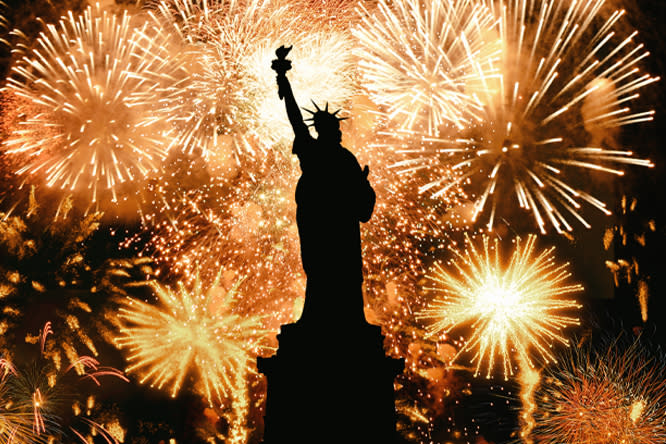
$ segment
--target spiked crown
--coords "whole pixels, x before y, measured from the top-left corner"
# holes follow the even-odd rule
[[[328,101],[326,104],[324,110],[320,109],[316,103],[312,101],[316,111],[305,108],[301,108],[312,115],[312,117],[304,119],[306,121],[313,122],[308,124],[308,126],[314,126],[318,134],[327,133],[333,130],[339,130],[339,121],[348,119],[345,117],[338,117],[337,115],[340,111],[340,110],[330,113],[328,109]]]

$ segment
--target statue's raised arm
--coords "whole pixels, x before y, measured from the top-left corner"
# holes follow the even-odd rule
[[[309,132],[297,103],[293,94],[289,80],[286,76],[286,72],[291,69],[291,61],[285,58],[293,46],[288,47],[282,46],[275,51],[277,59],[273,59],[271,67],[277,74],[278,91],[280,99],[284,99],[288,117],[296,137],[303,136],[308,136]]]

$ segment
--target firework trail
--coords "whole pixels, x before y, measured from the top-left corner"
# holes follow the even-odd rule
[[[534,442],[530,436],[536,424],[534,417],[534,412],[536,408],[536,404],[534,398],[534,393],[538,386],[540,379],[540,373],[525,362],[519,362],[520,372],[518,376],[521,386],[520,397],[523,408],[520,418],[520,426],[521,424],[520,436],[523,442],[527,444],[533,444]]]
[[[666,437],[666,412],[664,405],[666,390],[662,359],[649,354],[638,339],[628,346],[622,345],[616,341],[605,349],[593,350],[588,344],[574,349],[559,359],[560,365],[546,369],[536,394],[537,404],[535,438],[539,443],[586,444],[616,443],[653,444],[663,442]]]
[[[554,342],[569,344],[559,332],[565,327],[578,324],[578,319],[558,312],[581,307],[574,301],[562,297],[583,290],[579,284],[566,284],[570,274],[566,269],[568,264],[558,265],[555,260],[552,247],[539,253],[535,251],[536,236],[530,235],[524,243],[520,238],[516,238],[515,246],[507,265],[503,265],[503,259],[499,250],[498,240],[491,246],[488,237],[484,236],[482,250],[467,236],[465,252],[454,250],[455,258],[451,264],[457,272],[451,275],[438,263],[428,278],[437,285],[430,289],[436,293],[434,298],[418,317],[432,322],[428,327],[430,334],[447,334],[455,327],[470,325],[470,336],[453,360],[466,351],[472,352],[476,376],[480,373],[482,367],[487,366],[486,378],[492,375],[496,360],[501,360],[505,378],[514,373],[511,358],[512,351],[529,366],[533,367],[532,354],[547,363],[556,360],[550,348]]]
[[[118,330],[113,342],[124,351],[129,365],[126,372],[139,374],[141,383],[150,382],[151,386],[161,389],[167,387],[172,397],[176,396],[183,385],[186,376],[191,370],[197,373],[197,391],[206,397],[210,405],[222,404],[235,393],[235,373],[248,370],[253,357],[262,352],[265,347],[261,344],[263,331],[259,317],[242,316],[233,312],[231,307],[239,282],[227,292],[220,285],[221,273],[213,284],[206,288],[198,278],[190,289],[180,282],[177,290],[152,282],[151,286],[158,300],[158,305],[149,304],[133,297],[121,298],[117,322]]]
[[[126,12],[120,17],[89,7],[82,16],[76,17],[70,12],[57,25],[49,24],[37,40],[36,48],[25,52],[12,69],[5,89],[36,105],[35,110],[21,122],[1,148],[8,154],[20,156],[24,164],[16,173],[25,176],[24,182],[47,185],[71,193],[82,194],[93,203],[125,199],[132,195],[140,182],[153,174],[159,167],[167,152],[165,141],[168,127],[158,110],[176,87],[174,83],[181,68],[177,58],[172,57],[169,50],[169,35],[157,28],[146,24],[135,28]]]
[[[620,10],[604,21],[598,14],[604,0],[565,2],[545,0],[510,0],[486,4],[498,20],[483,35],[496,35],[502,43],[501,56],[478,93],[481,106],[478,116],[461,130],[440,127],[436,133],[420,130],[420,134],[398,133],[398,138],[412,138],[408,145],[397,147],[406,157],[398,167],[399,172],[432,171],[420,190],[442,196],[451,186],[464,185],[470,195],[477,196],[472,221],[477,221],[482,213],[487,214],[487,228],[492,229],[498,216],[508,216],[505,209],[514,207],[516,199],[520,208],[530,213],[543,234],[550,224],[557,232],[572,231],[571,218],[590,228],[582,214],[583,205],[590,205],[605,213],[611,214],[604,203],[584,190],[575,178],[581,174],[600,172],[623,176],[622,165],[652,166],[651,161],[635,158],[632,150],[618,146],[617,137],[620,127],[652,120],[654,112],[631,109],[641,91],[659,79],[639,70],[640,61],[649,55],[642,45],[634,42],[637,33],[622,37],[616,27],[624,12]],[[436,174],[443,164],[460,174],[456,177]],[[496,38],[488,38],[483,43],[494,44]]]

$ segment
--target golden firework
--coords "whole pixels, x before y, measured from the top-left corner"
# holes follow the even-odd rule
[[[664,404],[666,393],[662,359],[649,354],[638,339],[628,346],[616,341],[606,348],[594,350],[587,344],[573,350],[560,359],[560,366],[546,370],[541,385],[537,391],[536,427],[533,434],[537,442],[545,444],[599,444],[612,443],[657,444],[666,440],[666,411]]]
[[[478,119],[483,107],[478,97],[485,94],[488,79],[496,75],[496,66],[501,48],[499,38],[486,31],[495,27],[496,20],[485,5],[468,0],[438,0],[427,2],[415,0],[385,1],[380,0],[372,13],[361,2],[357,5],[362,20],[352,32],[360,44],[357,53],[362,86],[368,90],[372,99],[379,105],[383,106],[386,119],[402,130],[424,131],[432,136],[445,124],[464,129],[472,119]]]
[[[138,373],[140,383],[149,382],[151,386],[159,389],[168,388],[170,395],[175,398],[189,373],[195,373],[200,393],[207,398],[209,404],[221,404],[233,394],[236,386],[235,373],[248,371],[253,358],[264,349],[262,342],[264,333],[258,316],[244,316],[234,313],[232,303],[239,283],[228,291],[219,286],[221,273],[210,287],[204,287],[198,277],[190,289],[180,282],[176,290],[155,282],[150,283],[158,302],[151,304],[129,296],[120,300],[118,319],[119,330],[114,340],[115,344],[124,351],[128,362],[127,373]]]
[[[433,322],[427,327],[430,335],[447,334],[454,328],[467,325],[470,329],[469,336],[453,360],[457,359],[461,353],[469,351],[473,353],[472,363],[476,364],[475,375],[479,374],[482,368],[487,367],[486,377],[491,377],[496,361],[501,361],[505,378],[513,374],[512,355],[532,367],[533,355],[545,362],[555,361],[551,348],[554,343],[569,344],[560,332],[565,327],[578,324],[578,319],[560,312],[580,308],[579,303],[565,296],[583,290],[580,284],[567,284],[570,274],[567,270],[567,263],[558,266],[553,253],[554,248],[549,248],[537,253],[535,249],[536,236],[530,235],[524,243],[520,238],[515,238],[515,247],[507,263],[503,262],[497,238],[492,246],[488,237],[484,235],[481,250],[466,236],[467,249],[463,252],[453,249],[455,257],[450,266],[455,269],[455,273],[448,272],[441,264],[437,264],[429,278],[437,285],[429,290],[436,292],[434,298],[417,317]]]
[[[401,171],[434,170],[433,174],[427,176],[420,190],[437,196],[446,193],[450,187],[463,185],[469,194],[476,197],[472,221],[478,221],[482,213],[487,215],[487,227],[491,230],[500,215],[508,219],[507,211],[516,205],[532,217],[543,234],[550,225],[558,232],[573,230],[572,219],[590,228],[582,212],[584,206],[589,205],[606,214],[611,214],[606,204],[585,190],[586,184],[580,177],[582,173],[593,175],[601,173],[623,176],[623,165],[654,166],[650,160],[637,158],[632,149],[622,147],[619,140],[620,127],[653,120],[654,110],[641,110],[637,100],[641,91],[660,79],[640,71],[640,62],[649,55],[642,44],[635,43],[636,32],[623,37],[618,25],[625,11],[618,11],[604,21],[599,12],[605,2],[597,0],[558,2],[547,0],[509,0],[498,2],[484,2],[498,19],[483,31],[486,45],[501,41],[501,56],[491,64],[495,70],[478,91],[479,104],[477,118],[457,130],[443,126],[434,131],[401,131],[393,135],[393,140],[410,140],[395,147],[406,156],[399,165]],[[436,174],[446,167],[459,172],[457,176]],[[411,63],[424,63],[421,58]]]
[[[35,105],[34,111],[19,123],[2,147],[5,153],[22,156],[23,166],[16,171],[26,182],[43,184],[69,192],[84,195],[93,203],[109,200],[114,202],[132,195],[132,183],[149,177],[158,169],[167,152],[166,139],[168,128],[159,110],[166,99],[177,87],[174,83],[181,68],[178,58],[171,56],[169,49],[170,37],[160,29],[146,24],[135,28],[128,13],[118,16],[102,11],[99,7],[86,9],[83,15],[76,17],[71,11],[56,25],[49,24],[37,40],[35,49],[26,52],[12,69],[6,88]]]
[[[267,151],[277,145],[283,144],[292,137],[286,117],[273,111],[282,106],[275,90],[274,72],[270,68],[275,48],[283,44],[294,45],[293,59],[298,61],[292,74],[292,83],[301,103],[308,103],[310,99],[328,100],[339,108],[352,93],[350,43],[346,31],[329,26],[315,30],[303,26],[303,5],[292,5],[276,1],[252,0],[245,2],[226,0],[211,2],[201,2],[190,0],[163,0],[156,3],[155,21],[180,36],[187,75],[178,94],[168,107],[177,135],[170,145],[189,152],[200,152],[205,156],[230,158],[236,163],[241,163],[249,158],[265,156]],[[336,67],[330,67],[329,60],[336,60]]]
[[[112,376],[129,383],[123,372],[112,367],[102,366],[95,358],[88,356],[81,356],[65,369],[58,367],[48,355],[48,350],[53,349],[55,340],[48,336],[54,334],[51,323],[47,321],[38,336],[39,359],[29,362],[11,362],[4,359],[0,359],[0,395],[3,401],[0,435],[6,437],[6,442],[29,443],[42,443],[78,439],[82,442],[89,442],[93,435],[102,437],[109,443],[114,442],[112,435],[103,425],[91,419],[95,405],[95,396],[88,394],[86,403],[82,402],[86,396],[80,392],[79,382],[85,379],[90,380],[100,387],[102,377]],[[86,407],[85,412],[81,408],[83,403]]]

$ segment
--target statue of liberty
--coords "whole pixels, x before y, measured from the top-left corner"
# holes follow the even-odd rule
[[[359,222],[369,221],[375,202],[375,194],[367,179],[369,171],[368,165],[362,170],[355,156],[341,145],[342,136],[338,111],[329,112],[327,103],[323,110],[313,102],[315,110],[303,109],[312,115],[308,120],[317,132],[317,138],[312,136],[297,104],[286,73],[291,67],[291,62],[285,58],[291,48],[282,46],[276,51],[277,59],[273,61],[272,67],[277,73],[277,81],[280,97],[284,100],[288,117],[294,132],[293,153],[298,156],[302,173],[296,189],[297,221],[301,245],[302,262],[307,278],[306,300],[302,319],[307,320],[325,312],[328,318],[338,315],[348,320],[351,316],[362,316],[362,261]]]

